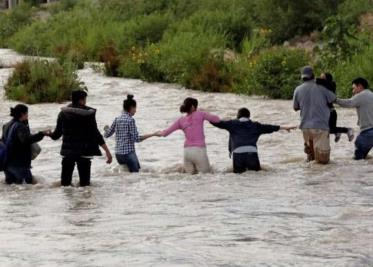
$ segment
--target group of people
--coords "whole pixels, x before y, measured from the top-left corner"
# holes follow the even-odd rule
[[[48,130],[35,134],[31,134],[28,124],[28,110],[27,106],[20,104],[11,109],[12,120],[3,126],[2,140],[9,146],[7,150],[8,155],[4,171],[6,184],[33,183],[31,170],[32,152],[32,145],[40,141],[46,136],[54,140],[63,139],[61,150],[62,161],[61,186],[71,186],[75,165],[77,167],[80,179],[80,186],[90,186],[91,174],[91,163],[93,156],[101,156],[100,146],[105,152],[108,164],[112,163],[112,156],[104,138],[109,138],[115,134],[115,156],[119,164],[127,166],[130,172],[140,172],[140,163],[136,153],[135,143],[140,142],[152,137],[166,137],[178,130],[183,131],[185,136],[184,151],[184,171],[191,174],[211,172],[206,146],[204,131],[204,121],[210,122],[215,127],[229,131],[229,151],[233,161],[233,169],[235,173],[242,173],[250,170],[257,171],[261,169],[257,146],[258,138],[264,134],[268,134],[281,130],[290,131],[298,127],[294,127],[263,124],[250,120],[250,111],[246,108],[238,109],[237,118],[232,120],[222,120],[217,116],[198,109],[198,100],[193,98],[186,98],[180,108],[180,112],[185,114],[164,130],[145,135],[139,135],[134,117],[137,109],[137,104],[132,94],[128,95],[123,104],[123,111],[121,115],[115,118],[111,126],[104,126],[104,137],[98,128],[96,120],[96,110],[86,105],[87,95],[86,91],[73,91],[72,96],[72,103],[62,109],[58,116],[56,128],[52,131]],[[334,133],[338,142],[342,133],[347,134],[350,141],[354,138],[353,129],[337,127],[337,114],[333,106],[334,102],[343,107],[353,107],[357,109],[361,131],[355,142],[355,159],[365,159],[373,145],[373,94],[368,88],[368,82],[362,78],[355,79],[352,83],[354,97],[345,100],[336,98],[336,85],[331,74],[326,73],[316,80],[312,67],[303,67],[302,72],[303,83],[294,92],[294,107],[296,111],[300,110],[301,122],[300,127],[303,132],[306,153],[309,161],[314,160],[322,164],[328,164],[330,157],[330,144],[329,135]]]

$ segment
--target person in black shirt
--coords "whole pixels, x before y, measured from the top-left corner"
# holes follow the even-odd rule
[[[236,120],[222,121],[218,123],[211,123],[216,127],[227,130],[230,134],[229,141],[229,150],[231,157],[233,154],[233,167],[235,173],[243,173],[249,170],[257,171],[261,170],[257,147],[258,138],[263,134],[269,134],[281,130],[285,130],[289,131],[297,127],[288,127],[273,125],[269,125],[263,124],[250,120],[250,111],[246,108],[241,108],[238,112]]]
[[[333,104],[330,104],[330,111],[331,109],[329,123],[330,130],[330,134],[334,134],[335,136],[335,142],[339,142],[340,139],[342,134],[347,134],[349,142],[353,141],[354,137],[354,132],[352,128],[342,127],[337,127],[337,113],[335,109]],[[335,94],[336,94],[336,84],[333,79],[333,76],[329,73],[324,73],[319,76],[321,77],[316,79],[316,83],[323,86],[324,87]]]
[[[62,163],[61,186],[70,186],[72,181],[72,175],[76,164],[78,169],[80,180],[80,186],[89,186],[91,177],[91,159],[95,156],[102,156],[99,146],[101,146],[105,151],[108,165],[112,162],[112,156],[101,134],[98,129],[96,119],[96,110],[90,107],[86,106],[87,93],[84,91],[74,91],[72,94],[72,103],[66,107],[62,108],[57,120],[57,125],[54,131],[49,135],[53,140],[57,140],[63,136],[63,141],[61,149],[61,155],[63,156]]]
[[[5,174],[5,182],[8,184],[20,184],[24,183],[31,184],[33,183],[33,179],[31,171],[32,150],[31,148],[32,144],[39,142],[49,133],[48,131],[40,132],[36,134],[31,134],[28,122],[28,107],[24,105],[20,104],[11,109],[11,116],[14,118],[3,127],[2,140],[5,141],[10,137],[10,144],[8,148],[8,152],[6,164],[4,172]]]

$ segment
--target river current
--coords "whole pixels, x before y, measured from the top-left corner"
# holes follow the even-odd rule
[[[183,153],[183,135],[180,131],[165,139],[154,138],[137,145],[137,152],[142,165],[142,173],[129,175],[115,163],[106,166],[104,158],[94,159],[92,171],[92,186],[87,188],[62,188],[58,186],[61,159],[59,155],[60,141],[56,142],[46,139],[40,143],[43,149],[42,154],[33,164],[33,172],[39,183],[32,186],[6,186],[0,173],[0,267],[45,266],[113,266],[233,266],[373,266],[373,160],[357,162],[352,160],[353,143],[349,143],[345,135],[337,145],[332,141],[332,163],[327,166],[306,163],[301,132],[297,130],[291,133],[281,132],[263,136],[258,145],[264,172],[233,175],[227,148],[229,134],[206,123],[208,153],[214,169],[214,174],[190,176],[179,172]],[[184,97],[191,96],[199,99],[201,108],[225,118],[233,118],[240,107],[249,107],[253,119],[265,123],[295,125],[299,124],[299,115],[293,111],[291,101],[279,101],[229,94],[204,93],[182,89],[178,86],[107,77],[89,68],[77,72],[89,91],[88,105],[98,109],[97,120],[101,129],[121,113],[121,104],[127,93],[133,93],[138,103],[138,112],[135,117],[141,134],[163,129],[180,116],[178,109]],[[33,131],[54,127],[60,108],[66,104],[40,104],[30,106],[30,125]],[[11,73],[12,68],[1,68],[0,73],[0,127],[9,120],[9,108],[17,103],[4,99],[3,86]],[[356,114],[355,110],[338,109],[339,125],[356,128]],[[8,66],[23,58],[10,50],[0,49],[0,64]],[[109,148],[114,149],[113,139],[108,139]]]

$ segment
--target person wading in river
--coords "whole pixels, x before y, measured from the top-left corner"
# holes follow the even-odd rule
[[[123,111],[122,115],[116,118],[110,127],[105,125],[105,138],[110,138],[115,132],[116,141],[116,145],[115,149],[116,153],[116,157],[119,164],[127,166],[130,172],[139,172],[140,168],[140,164],[135,150],[135,143],[143,141],[147,139],[156,135],[157,134],[152,134],[140,136],[137,129],[135,119],[132,117],[136,114],[137,108],[137,104],[132,95],[128,95],[126,100],[124,100],[123,105]]]
[[[233,153],[233,169],[235,173],[243,173],[249,170],[257,171],[261,170],[258,154],[257,144],[259,137],[263,134],[269,134],[281,130],[285,130],[289,131],[297,127],[290,127],[271,125],[267,125],[256,122],[250,121],[250,111],[246,108],[241,108],[238,112],[236,120],[222,121],[218,123],[213,123],[213,125],[221,129],[225,129],[230,133],[229,142],[229,147],[230,157]]]
[[[184,172],[191,174],[212,172],[207,153],[204,131],[204,122],[208,121],[212,123],[216,123],[220,122],[220,118],[209,113],[197,110],[198,106],[198,100],[193,98],[186,98],[183,104],[180,108],[180,113],[186,113],[186,115],[180,118],[167,129],[163,131],[157,132],[157,136],[161,136],[166,137],[177,130],[181,130],[185,133],[184,154]]]
[[[91,170],[91,159],[95,156],[102,156],[99,146],[101,146],[105,151],[108,165],[112,162],[112,156],[104,140],[97,127],[96,116],[96,110],[87,106],[86,107],[87,92],[79,90],[72,92],[72,104],[62,108],[57,120],[57,125],[54,131],[49,135],[53,140],[57,140],[63,136],[63,141],[61,149],[61,155],[63,156],[62,163],[61,186],[70,186],[72,181],[72,176],[76,163],[80,178],[80,186],[90,186]]]
[[[5,180],[7,184],[23,184],[21,183],[33,184],[33,179],[31,169],[32,150],[31,148],[32,144],[36,143],[42,140],[44,136],[49,134],[49,131],[40,132],[36,134],[31,134],[28,122],[28,107],[24,105],[20,104],[11,109],[10,115],[14,118],[11,121],[4,125],[3,129],[2,140],[9,143],[7,150],[7,156],[6,165],[4,170],[5,176]]]
[[[349,108],[356,108],[358,117],[358,123],[361,131],[355,142],[355,152],[354,159],[359,160],[365,159],[373,146],[373,95],[372,91],[367,88],[369,88],[369,84],[367,80],[363,78],[356,78],[352,83],[352,91],[354,96],[349,99],[337,99],[336,103],[342,107]]]
[[[336,100],[336,95],[315,82],[315,77],[312,67],[307,66],[302,69],[301,76],[304,83],[295,89],[293,100],[293,107],[295,111],[300,111],[301,121],[300,127],[303,133],[305,148],[305,152],[308,156],[307,160],[311,161],[315,160],[317,163],[324,164],[328,164],[330,160],[330,147],[329,132],[330,104]]]

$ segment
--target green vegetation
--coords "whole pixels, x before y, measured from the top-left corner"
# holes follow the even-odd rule
[[[85,89],[75,73],[75,66],[67,63],[61,64],[54,61],[36,60],[34,61],[27,61],[20,63],[15,66],[15,70],[8,80],[5,89],[7,97],[13,100],[21,101],[30,104],[49,102],[62,102],[70,99],[72,90]]]
[[[138,78],[149,81],[177,83],[193,89],[216,92],[228,92],[263,95],[273,98],[291,98],[294,87],[299,83],[299,70],[304,65],[314,65],[318,71],[335,72],[341,95],[348,95],[346,87],[350,78],[358,74],[372,77],[368,67],[372,48],[370,31],[364,31],[360,24],[361,15],[373,10],[373,0],[261,0],[157,0],[62,0],[48,8],[40,7],[50,15],[42,19],[38,14],[39,8],[22,6],[9,13],[0,14],[0,46],[11,47],[22,53],[40,56],[51,56],[59,58],[61,62],[71,62],[82,68],[85,61],[100,61],[105,63],[106,74],[112,76]],[[285,41],[291,44],[300,37],[309,36],[314,32],[318,33],[314,39],[316,48],[305,51],[291,46],[283,47]]]

